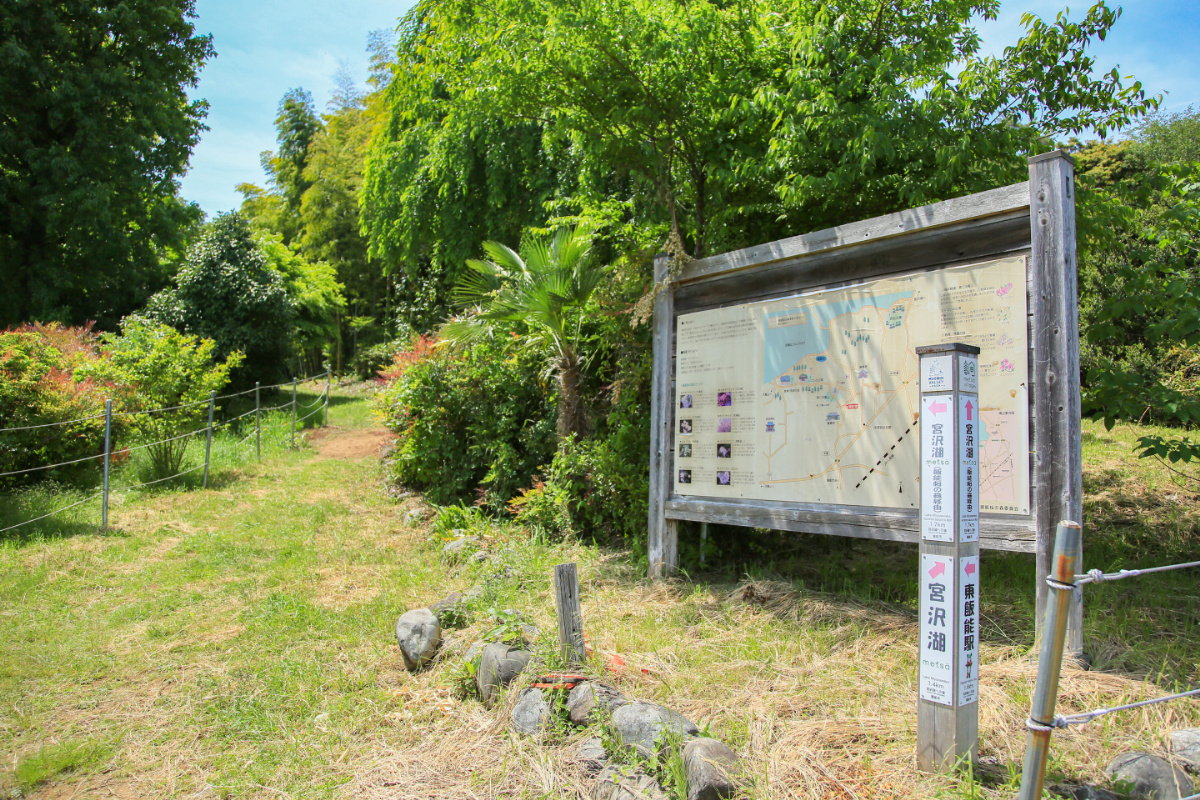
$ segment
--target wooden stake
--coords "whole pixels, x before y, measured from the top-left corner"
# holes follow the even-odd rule
[[[583,635],[583,627],[579,595],[577,568],[575,563],[558,564],[554,569],[554,575],[560,643],[564,657],[573,663],[583,662],[586,658]]]

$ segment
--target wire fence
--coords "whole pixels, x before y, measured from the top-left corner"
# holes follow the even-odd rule
[[[104,452],[75,459],[0,473],[0,478],[31,473],[100,460],[103,467],[103,481],[101,490],[77,501],[37,516],[0,529],[0,534],[38,522],[98,499],[101,506],[101,530],[107,530],[109,521],[108,508],[112,492],[125,492],[169,481],[203,469],[203,487],[207,487],[211,462],[213,434],[218,430],[230,429],[253,414],[254,426],[250,433],[236,442],[239,447],[254,439],[256,457],[261,459],[261,443],[262,431],[290,426],[289,447],[295,448],[296,426],[322,412],[321,426],[327,425],[331,385],[331,373],[327,371],[321,374],[264,387],[256,383],[255,388],[219,396],[211,391],[208,399],[166,407],[120,412],[112,412],[112,400],[107,401],[105,413],[68,420],[35,425],[0,428],[0,435],[104,419],[105,423]],[[202,436],[206,437],[203,463],[167,476],[130,485],[112,486],[109,478],[114,457],[124,459],[134,452]],[[205,404],[208,409],[207,424],[201,428],[149,442],[114,447],[112,440],[112,420],[117,417],[158,414],[191,408]],[[255,408],[225,420],[214,422],[215,402],[243,396],[254,393]],[[325,378],[325,386],[312,404],[299,405],[297,393],[299,384],[314,381]],[[260,400],[261,391],[288,387],[292,389],[291,401],[276,406],[262,407]],[[290,418],[278,423],[263,425],[263,415],[290,409]],[[308,412],[299,418],[296,413],[302,408]]]
[[[1055,715],[1057,692],[1065,645],[1067,622],[1072,593],[1078,588],[1086,585],[1190,568],[1200,567],[1199,561],[1107,573],[1095,568],[1083,574],[1076,574],[1076,554],[1080,552],[1081,526],[1074,522],[1064,521],[1058,525],[1052,562],[1056,573],[1045,578],[1052,591],[1046,607],[1042,649],[1031,711],[1026,723],[1027,745],[1018,800],[1039,800],[1042,796],[1051,735],[1055,729],[1064,729],[1074,725],[1083,725],[1110,714],[1200,696],[1200,688],[1071,715]],[[1193,794],[1180,800],[1200,800],[1200,794]]]

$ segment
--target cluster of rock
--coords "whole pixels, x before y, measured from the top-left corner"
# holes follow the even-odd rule
[[[608,719],[614,745],[632,750],[646,760],[669,748],[681,746],[690,800],[714,800],[733,796],[740,767],[738,756],[725,744],[715,739],[701,737],[697,726],[681,714],[654,703],[628,700],[615,689],[595,681],[586,681],[576,685],[567,696],[566,713],[572,724],[583,727],[598,720]],[[597,778],[590,795],[595,800],[667,799],[667,794],[652,776],[638,770],[611,763],[602,737],[593,737],[581,742],[576,751],[576,760]],[[554,712],[547,694],[537,687],[521,690],[512,709],[511,718],[513,729],[531,734],[553,725]]]
[[[1193,795],[1195,791],[1193,780],[1186,774],[1200,772],[1200,727],[1172,732],[1170,739],[1171,754],[1175,763],[1184,765],[1186,772],[1166,759],[1149,753],[1138,751],[1124,753],[1112,761],[1106,769],[1106,775],[1115,783],[1122,783],[1132,788],[1132,795],[1157,800],[1175,800]]]

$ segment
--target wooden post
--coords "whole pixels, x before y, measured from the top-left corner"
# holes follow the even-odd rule
[[[111,432],[112,404],[111,399],[107,399],[105,407],[105,437],[103,463],[102,527],[102,531],[108,531],[108,513],[110,482],[111,445]]]
[[[291,409],[292,413],[291,418],[291,442],[290,446],[294,449],[295,445],[296,417],[297,417],[297,378],[293,377]]]
[[[1037,587],[1036,624],[1040,635],[1050,590],[1044,581],[1052,569],[1051,556],[1059,520],[1082,520],[1082,453],[1074,162],[1064,151],[1058,150],[1029,158],[1033,335],[1035,402],[1034,414],[1034,484],[1037,533],[1036,554]],[[1073,658],[1083,658],[1082,591],[1075,588],[1071,599],[1066,649]],[[1079,551],[1071,555],[1082,566],[1082,537],[1078,537]]]
[[[215,398],[215,391],[210,391],[210,402],[208,412],[208,420],[206,438],[205,460],[202,486],[207,489],[210,462],[212,437],[213,433],[213,421]]]
[[[555,589],[560,643],[564,657],[572,663],[583,662],[586,658],[583,634],[583,627],[580,603],[577,570],[575,562],[557,565],[554,569]]]
[[[665,505],[670,495],[672,482],[670,477],[673,415],[673,381],[674,337],[673,288],[661,286],[666,280],[670,254],[660,253],[654,259],[654,276],[658,293],[655,297],[653,315],[653,363],[651,395],[651,445],[649,475],[648,555],[650,576],[657,578],[674,572],[678,565],[677,536],[677,521],[665,518]]]
[[[953,770],[962,759],[974,760],[977,754],[978,725],[979,619],[979,462],[978,348],[963,344],[946,344],[915,348],[920,358],[920,627],[918,652],[919,686],[917,740],[918,767],[925,772]]]
[[[261,431],[260,408],[260,382],[256,381],[255,392],[255,401],[256,405],[255,412],[256,438],[256,449],[257,459],[261,461]]]
[[[705,549],[708,531],[708,522],[701,522],[700,527],[700,544],[699,563],[704,566],[705,563]]]

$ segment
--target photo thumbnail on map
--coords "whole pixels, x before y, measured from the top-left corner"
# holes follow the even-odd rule
[[[679,447],[679,457],[684,458],[692,458],[692,444],[688,443],[681,443]]]
[[[719,391],[717,394],[717,405],[720,407],[730,407],[732,404],[732,393],[728,391]]]
[[[718,443],[716,447],[716,452],[717,458],[724,459],[731,458],[732,450],[731,445],[727,443]]]
[[[693,407],[693,395],[689,394],[685,394],[680,396],[680,408],[685,409],[689,409]]]
[[[681,419],[679,423],[679,434],[693,434],[693,421],[690,419]]]
[[[691,484],[691,470],[682,469],[678,471],[679,478],[677,482],[685,484]]]
[[[727,486],[731,484],[731,471],[717,471],[716,476],[716,481],[717,485]]]

